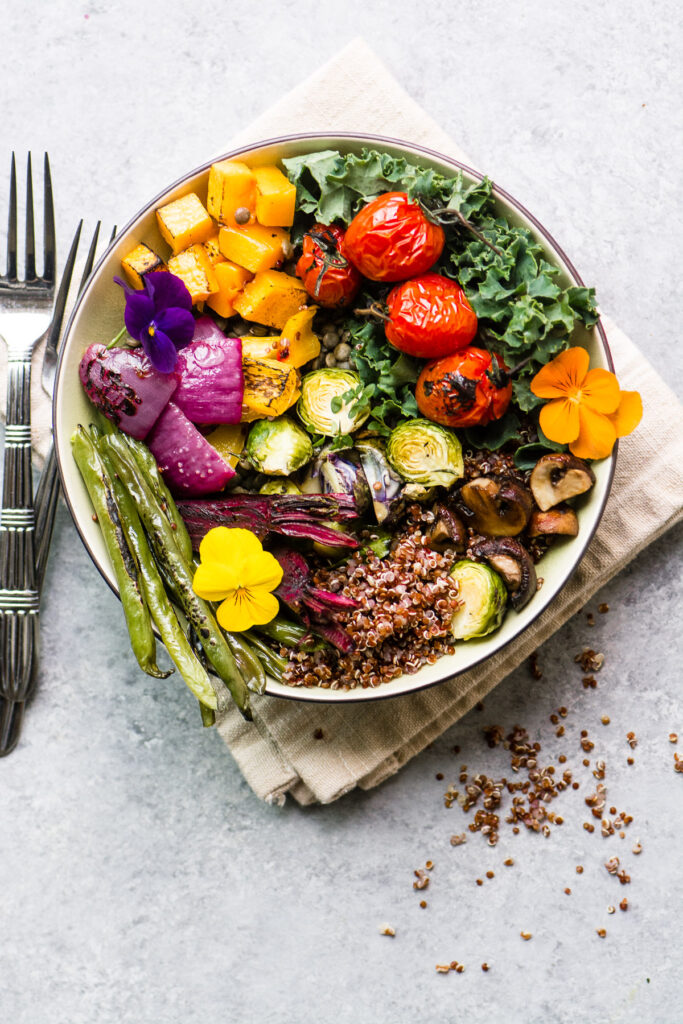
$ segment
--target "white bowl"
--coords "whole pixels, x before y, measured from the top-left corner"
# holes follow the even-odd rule
[[[97,264],[87,286],[73,310],[65,334],[53,399],[53,422],[55,446],[65,497],[78,531],[98,570],[116,594],[118,590],[99,528],[93,520],[89,498],[71,454],[70,438],[77,424],[90,422],[91,407],[79,382],[78,367],[84,349],[94,342],[108,343],[121,328],[124,303],[123,291],[112,283],[113,276],[120,273],[120,260],[136,244],[144,241],[154,249],[163,244],[158,232],[154,209],[192,190],[205,200],[209,163],[191,172],[156,196],[123,228]],[[459,643],[453,656],[447,656],[411,675],[404,675],[379,687],[349,691],[285,686],[269,679],[266,693],[280,697],[325,703],[375,700],[413,692],[463,673],[500,650],[531,625],[567,583],[584,554],[602,516],[614,473],[616,452],[593,466],[597,483],[577,506],[580,528],[578,537],[557,542],[542,560],[540,574],[544,580],[542,588],[519,614],[509,610],[501,628],[489,637]],[[480,180],[482,175],[441,154],[397,139],[350,134],[303,134],[274,139],[244,147],[220,157],[240,158],[252,165],[267,164],[316,149],[336,149],[342,152],[357,152],[366,145],[402,156],[450,176],[459,167],[469,180]],[[528,227],[562,271],[558,281],[564,286],[583,284],[578,274],[557,243],[540,223],[510,195],[497,187],[493,190],[500,208],[512,222]],[[592,332],[578,327],[573,340],[588,350],[592,366],[614,369],[604,329],[600,323]]]

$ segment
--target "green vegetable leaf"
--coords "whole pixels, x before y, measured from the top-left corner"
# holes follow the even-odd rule
[[[481,427],[469,428],[464,431],[464,436],[468,445],[475,449],[487,449],[493,451],[500,449],[506,443],[513,440],[519,441],[520,419],[512,412],[507,412],[503,417],[486,426]]]

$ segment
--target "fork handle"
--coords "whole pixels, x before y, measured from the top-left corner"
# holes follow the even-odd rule
[[[2,508],[0,515],[0,675],[2,695],[9,700],[24,700],[30,688],[34,659],[38,641],[38,619],[39,597],[36,589],[35,566],[35,514],[33,506],[30,412],[30,390],[31,372],[30,351],[19,353],[8,351],[7,416],[6,422]]]

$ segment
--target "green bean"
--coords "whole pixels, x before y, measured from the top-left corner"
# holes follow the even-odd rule
[[[112,470],[113,484],[117,501],[122,514],[121,519],[129,546],[136,556],[140,569],[140,579],[143,595],[166,649],[190,690],[207,709],[216,709],[217,697],[206,670],[195,656],[168,597],[162,580],[158,572],[134,502],[119,479],[114,476]],[[109,469],[108,456],[104,453],[103,460]]]
[[[270,676],[278,681],[282,681],[283,674],[288,661],[277,653],[271,648],[259,637],[254,633],[249,631],[244,634],[245,639],[261,661],[266,671]]]
[[[310,629],[302,625],[292,622],[278,616],[266,624],[255,626],[255,630],[288,647],[298,647],[304,637],[310,634]]]
[[[206,728],[212,727],[215,723],[215,713],[212,709],[208,708],[200,701],[199,704],[203,726]]]
[[[231,651],[215,619],[209,604],[195,594],[192,586],[193,572],[186,559],[180,554],[169,521],[160,508],[152,490],[123,438],[118,435],[108,435],[100,441],[113,463],[118,474],[134,502],[145,529],[157,562],[164,567],[173,581],[188,621],[195,629],[210,662],[229,690],[235,702],[245,716],[250,718],[248,689],[238,669]],[[220,694],[218,708],[222,711]]]
[[[241,673],[249,689],[258,694],[262,694],[266,686],[266,679],[264,669],[259,658],[253,651],[245,639],[239,634],[226,632],[225,635]]]
[[[149,449],[144,443],[129,436],[123,435],[137,463],[153,493],[159,506],[166,516],[171,526],[174,538],[181,554],[187,562],[191,562],[193,555],[192,543],[184,522],[177,508],[174,500],[159,470],[155,459]]]
[[[139,665],[148,674],[157,678],[166,678],[170,673],[161,671],[156,664],[156,645],[149,612],[141,586],[139,567],[136,557],[128,545],[122,522],[122,515],[116,499],[112,480],[98,452],[83,426],[79,425],[71,440],[73,455],[89,494],[115,575],[128,628],[132,648]]]

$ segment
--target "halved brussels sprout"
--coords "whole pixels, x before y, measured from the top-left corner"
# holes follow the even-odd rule
[[[300,488],[292,481],[284,477],[278,477],[264,483],[259,490],[259,494],[301,494]]]
[[[347,392],[360,386],[360,377],[354,371],[330,368],[313,371],[305,376],[301,384],[301,396],[298,403],[297,410],[302,421],[311,432],[331,437],[351,433],[360,427],[370,415],[369,409],[352,416],[349,411],[353,403],[342,403],[338,412],[332,410],[332,399],[340,399]]]
[[[320,454],[318,461],[323,493],[341,493],[351,495],[355,500],[357,510],[361,513],[370,505],[370,490],[358,454],[352,450],[332,451],[325,448]]]
[[[311,439],[302,428],[285,414],[273,420],[260,420],[254,423],[249,432],[245,449],[247,457],[254,468],[260,472],[268,475],[287,476],[306,464],[312,457],[313,452]]]
[[[469,560],[461,560],[454,564],[450,574],[458,583],[460,599],[463,603],[454,614],[451,623],[451,632],[454,638],[466,640],[487,635],[499,628],[503,619],[507,597],[507,591],[499,575],[487,565]]]
[[[382,523],[398,510],[401,505],[404,487],[402,479],[393,471],[380,444],[372,439],[364,439],[356,442],[355,447],[359,454],[363,470],[369,486],[374,510],[378,523]]]
[[[421,485],[450,487],[463,476],[464,468],[461,444],[453,431],[425,419],[416,419],[402,423],[394,429],[388,439],[386,452],[390,463],[404,480]]]

